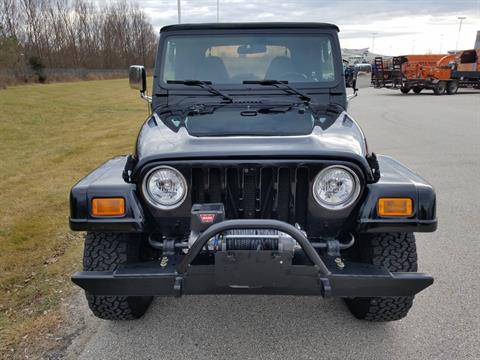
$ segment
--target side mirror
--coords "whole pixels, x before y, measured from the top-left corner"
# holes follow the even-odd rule
[[[144,66],[138,65],[133,65],[129,67],[129,84],[132,89],[139,90],[141,98],[150,103],[152,102],[152,98],[146,94],[147,89],[146,80],[146,71]]]
[[[142,93],[145,93],[146,89],[146,72],[144,66],[138,65],[133,65],[129,67],[129,84],[132,89],[138,90]]]

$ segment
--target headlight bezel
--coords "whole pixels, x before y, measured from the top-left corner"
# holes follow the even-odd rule
[[[147,172],[143,178],[142,183],[142,188],[143,198],[152,206],[160,210],[173,210],[181,206],[184,202],[188,194],[189,189],[188,184],[183,174],[177,169],[173,167],[166,165],[160,165],[155,167],[154,167]],[[148,188],[148,183],[152,175],[157,171],[162,169],[166,169],[174,172],[178,177],[182,183],[185,190],[180,199],[175,203],[170,205],[166,205],[162,204],[155,200],[154,196],[150,192]]]
[[[315,176],[312,186],[312,193],[315,200],[317,204],[326,209],[329,210],[337,211],[346,209],[353,205],[358,199],[360,195],[362,187],[359,177],[354,170],[345,165],[335,164],[336,165],[331,165],[324,168]],[[318,181],[320,181],[320,178],[328,171],[335,168],[342,169],[352,176],[354,185],[354,188],[350,196],[346,201],[339,204],[330,204],[321,199],[316,190]]]

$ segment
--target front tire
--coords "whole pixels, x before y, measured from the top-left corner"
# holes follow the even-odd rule
[[[85,242],[83,264],[84,271],[114,271],[119,265],[124,263],[135,262],[139,260],[140,246],[141,239],[137,234],[116,233],[88,232],[85,238]],[[153,297],[113,296],[99,296],[90,294],[86,292],[86,297],[90,308],[94,315],[102,319],[109,320],[130,320],[137,319],[143,316],[147,309]]]
[[[438,81],[434,86],[433,90],[435,95],[440,95],[444,94],[447,85],[445,81]]]
[[[362,236],[359,241],[357,255],[362,262],[384,267],[391,272],[417,272],[417,255],[416,251],[415,238],[412,233],[382,233],[372,235]],[[345,299],[348,307],[352,314],[358,319],[370,321],[394,321],[404,318],[408,313],[413,303],[414,296],[407,297],[373,297]]]
[[[457,93],[458,89],[458,82],[453,80],[448,82],[446,89],[447,94],[452,95],[456,93]]]
[[[409,92],[411,88],[406,86],[404,86],[400,87],[400,89],[401,93],[405,94],[409,94],[407,93]]]

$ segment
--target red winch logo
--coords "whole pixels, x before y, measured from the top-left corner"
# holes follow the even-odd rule
[[[200,219],[202,223],[211,223],[213,222],[215,218],[215,214],[199,214]]]

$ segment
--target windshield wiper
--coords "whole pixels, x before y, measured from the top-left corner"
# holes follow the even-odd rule
[[[229,103],[233,102],[233,98],[231,97],[227,94],[219,90],[212,86],[210,81],[190,80],[168,80],[167,83],[170,84],[182,84],[188,86],[198,86],[206,90],[215,95],[220,96],[226,101],[231,102]]]
[[[291,94],[292,93],[298,96],[302,100],[308,103],[311,102],[311,98],[309,96],[290,85],[288,85],[288,81],[272,80],[246,80],[242,82],[244,83],[242,84],[255,84],[267,86],[273,86],[285,91]]]

